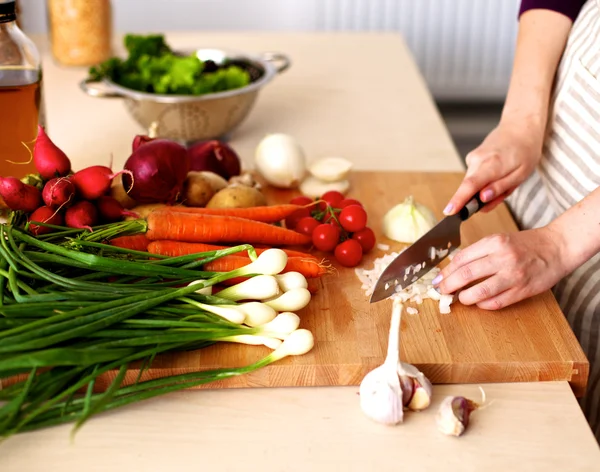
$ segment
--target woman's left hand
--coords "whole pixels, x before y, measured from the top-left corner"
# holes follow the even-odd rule
[[[562,235],[551,227],[547,226],[542,228],[506,234],[498,234],[486,237],[458,252],[449,264],[442,270],[434,284],[441,293],[448,294],[459,291],[458,300],[465,305],[476,305],[482,309],[496,310],[538,294],[554,286],[568,271],[565,261],[566,249]]]

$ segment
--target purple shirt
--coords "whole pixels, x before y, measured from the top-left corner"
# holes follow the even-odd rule
[[[533,9],[547,9],[562,13],[574,21],[582,8],[586,0],[521,0],[521,4],[519,12],[519,16],[526,11]]]

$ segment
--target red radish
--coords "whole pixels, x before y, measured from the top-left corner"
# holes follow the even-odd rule
[[[95,225],[98,221],[98,211],[92,203],[88,201],[81,201],[76,203],[65,211],[65,222],[68,227],[92,230],[91,226]]]
[[[64,224],[64,217],[59,211],[46,206],[42,206],[35,210],[30,216],[28,221],[33,222],[46,223],[54,225],[61,226]],[[40,235],[52,232],[54,229],[49,227],[37,225],[30,222],[29,231],[34,235]]]
[[[125,210],[123,206],[113,197],[104,195],[97,199],[96,206],[103,221],[109,223],[119,221],[126,216],[131,216],[139,219],[139,214]]]
[[[128,193],[130,197],[138,203],[174,203],[180,197],[187,174],[190,169],[190,162],[186,148],[175,142],[165,139],[155,139],[138,147],[127,160],[124,166],[128,173],[122,176],[123,185],[125,189],[130,189]]]
[[[75,173],[71,178],[76,188],[78,194],[83,198],[89,200],[94,200],[105,194],[109,191],[111,184],[113,178],[125,172],[130,172],[125,170],[114,173],[109,167],[97,165],[85,168]]]
[[[33,211],[42,205],[41,193],[36,187],[22,182],[18,179],[13,177],[0,178],[0,193],[6,205],[13,211],[23,211],[28,213]]]
[[[71,162],[63,151],[53,143],[51,139],[46,134],[42,127],[38,124],[38,133],[34,147],[33,154],[33,161],[36,168],[42,178],[46,180],[67,175],[71,169]]]
[[[219,175],[228,180],[234,176],[240,175],[241,169],[241,165],[239,157],[233,149],[226,143],[216,140],[210,140],[197,143],[193,145],[187,150],[190,157],[190,170],[199,171],[210,171]]]
[[[148,136],[144,135],[136,135],[134,138],[132,145],[132,152],[136,152],[137,148],[144,144],[154,140],[157,138],[152,138]]]
[[[51,208],[68,207],[75,203],[75,195],[76,191],[74,185],[68,177],[53,178],[46,183],[42,192],[42,197],[46,206]]]

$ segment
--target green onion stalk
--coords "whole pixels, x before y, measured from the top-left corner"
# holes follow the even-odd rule
[[[0,392],[0,436],[5,438],[18,433],[73,422],[75,431],[96,414],[167,393],[249,373],[291,355],[300,355],[311,350],[314,341],[309,331],[298,329],[300,319],[293,313],[279,313],[265,303],[248,301],[260,281],[263,300],[271,299],[280,293],[274,276],[282,271],[286,263],[285,253],[277,249],[267,250],[258,257],[253,246],[244,244],[229,248],[177,257],[167,257],[110,246],[105,240],[135,229],[130,223],[98,226],[93,232],[60,227],[42,237],[35,237],[9,224],[0,225],[0,378],[6,386]],[[225,369],[214,369],[142,381],[142,377],[157,355],[205,348],[219,342],[233,342],[268,346],[273,352],[251,365]],[[206,262],[246,250],[252,260],[247,266],[228,272],[200,271]],[[212,295],[212,287],[235,277],[246,277],[247,281]],[[110,371],[117,371],[116,377],[104,391],[98,392],[97,382]],[[139,372],[135,381],[125,379],[132,369]]]

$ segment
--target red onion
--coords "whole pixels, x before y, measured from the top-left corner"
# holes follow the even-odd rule
[[[135,152],[139,146],[140,147],[142,145],[152,141],[156,139],[157,138],[152,138],[146,135],[136,135],[132,143],[132,152]]]
[[[124,169],[132,174],[123,174],[122,179],[123,185],[130,197],[138,203],[175,203],[182,192],[184,182],[190,169],[190,161],[186,149],[177,143],[166,139],[156,139],[139,146],[124,164]]]
[[[239,157],[235,151],[227,144],[217,140],[210,140],[197,143],[188,148],[188,152],[190,159],[191,170],[196,171],[209,171],[217,174],[228,180],[234,176],[240,175],[241,171],[241,165]]]

